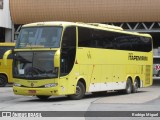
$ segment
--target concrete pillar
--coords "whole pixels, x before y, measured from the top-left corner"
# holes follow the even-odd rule
[[[5,42],[12,42],[12,29],[7,29],[6,27],[5,32]]]

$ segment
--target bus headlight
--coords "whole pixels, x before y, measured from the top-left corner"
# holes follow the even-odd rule
[[[22,84],[14,83],[14,86],[20,87],[21,85]]]
[[[45,86],[46,88],[50,87],[54,87],[57,86],[57,83],[52,83],[54,84],[46,84]]]

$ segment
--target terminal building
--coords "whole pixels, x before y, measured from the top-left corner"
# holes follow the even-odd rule
[[[7,42],[12,41],[12,24],[10,12],[9,7],[9,0],[0,0],[0,42]]]
[[[154,48],[154,56],[160,56],[160,9],[159,4],[160,6],[160,0],[46,0],[0,0],[0,33],[2,33],[0,36],[0,42],[9,41],[14,41],[22,25],[25,24],[34,22],[53,21],[69,21],[73,22],[96,23],[101,23],[114,25],[122,27],[124,30],[136,32],[147,33],[151,34],[153,38]]]

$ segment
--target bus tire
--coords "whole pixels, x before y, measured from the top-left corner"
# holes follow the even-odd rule
[[[124,91],[125,94],[130,94],[132,91],[132,81],[129,77],[127,80],[126,87]]]
[[[85,87],[83,83],[82,82],[78,82],[77,86],[76,87],[76,94],[72,95],[69,95],[69,98],[73,100],[78,100],[84,97],[85,93]]]
[[[35,96],[41,100],[46,100],[51,96],[39,95]]]
[[[3,75],[0,75],[0,87],[5,87],[7,83],[7,77]]]
[[[137,78],[136,78],[133,85],[132,90],[133,93],[137,93],[138,91],[139,82],[138,82]]]

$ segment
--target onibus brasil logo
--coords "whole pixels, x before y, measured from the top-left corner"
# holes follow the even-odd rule
[[[19,112],[15,111],[17,112],[2,112],[2,117],[8,117],[6,118],[11,117],[18,117],[16,118],[20,117],[22,118],[25,117],[32,117],[37,118],[38,117],[42,117],[42,114],[39,112]]]

